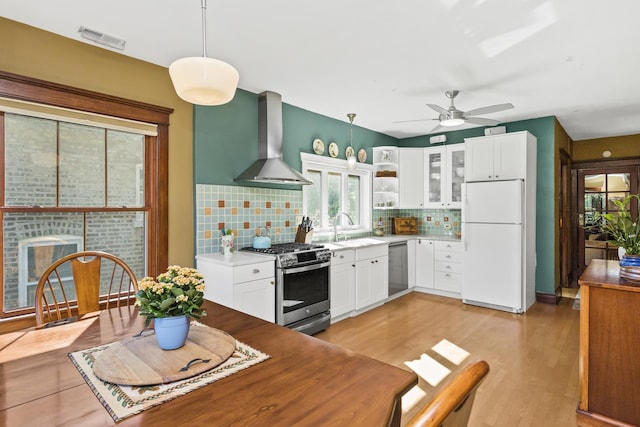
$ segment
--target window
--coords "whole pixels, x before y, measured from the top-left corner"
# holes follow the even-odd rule
[[[3,270],[3,311],[31,308],[34,303],[35,288],[42,272],[56,260],[69,253],[81,250],[100,250],[116,255],[125,261],[139,278],[145,275],[145,234],[144,222],[137,221],[138,216],[147,213],[144,204],[135,201],[140,199],[136,180],[138,169],[144,158],[144,134],[66,122],[61,118],[57,120],[7,112],[4,116],[4,208],[14,208],[2,214]]]
[[[355,169],[349,169],[346,160],[322,157],[306,153],[301,153],[302,167],[302,172],[314,184],[303,186],[303,214],[313,220],[314,228],[316,233],[333,232],[334,220],[340,213],[347,213],[352,219],[355,224],[349,225],[346,216],[341,215],[337,218],[339,226],[352,232],[366,232],[371,230],[371,165],[360,163],[356,164]]]
[[[172,110],[6,73],[0,71],[0,89],[5,97],[0,99],[0,149],[3,165],[0,181],[0,274],[3,284],[0,288],[1,318],[15,318],[11,326],[3,325],[2,330],[29,326],[32,318],[18,316],[33,313],[33,293],[40,274],[55,259],[78,250],[104,250],[123,258],[140,278],[147,274],[155,275],[167,265],[167,190],[168,121]]]

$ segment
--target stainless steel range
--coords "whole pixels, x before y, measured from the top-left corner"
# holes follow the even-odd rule
[[[273,255],[275,259],[276,293],[275,307],[276,311],[276,323],[307,334],[311,335],[327,328],[330,324],[330,275],[329,269],[331,252],[321,245],[298,243],[273,244],[270,249],[258,249],[251,247],[242,248],[241,250]]]

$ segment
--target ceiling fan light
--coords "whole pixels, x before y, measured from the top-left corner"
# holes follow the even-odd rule
[[[448,127],[452,127],[462,125],[464,122],[464,120],[459,118],[448,118],[450,119],[445,119],[440,121],[440,125]]]
[[[176,92],[180,98],[192,104],[213,106],[227,103],[234,97],[239,79],[239,74],[235,68],[229,64],[220,60],[206,57],[187,57],[174,61],[169,68],[169,73]]]

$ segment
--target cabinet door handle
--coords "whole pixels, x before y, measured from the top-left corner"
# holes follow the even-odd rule
[[[447,269],[451,269],[451,266],[450,265],[446,265],[445,268]]]
[[[340,255],[339,257],[340,259],[344,259],[344,255]]]
[[[252,270],[253,275],[254,274],[258,274],[260,271],[259,269],[255,268]]]
[[[274,281],[270,281],[270,283],[272,286],[276,284],[275,283]]]
[[[446,255],[446,258],[450,259],[453,257],[450,255]]]

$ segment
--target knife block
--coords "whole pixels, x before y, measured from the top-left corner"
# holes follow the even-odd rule
[[[312,242],[313,234],[313,230],[312,228],[309,232],[305,232],[302,228],[298,227],[297,230],[295,238],[295,242],[298,243],[305,243],[309,244]]]

